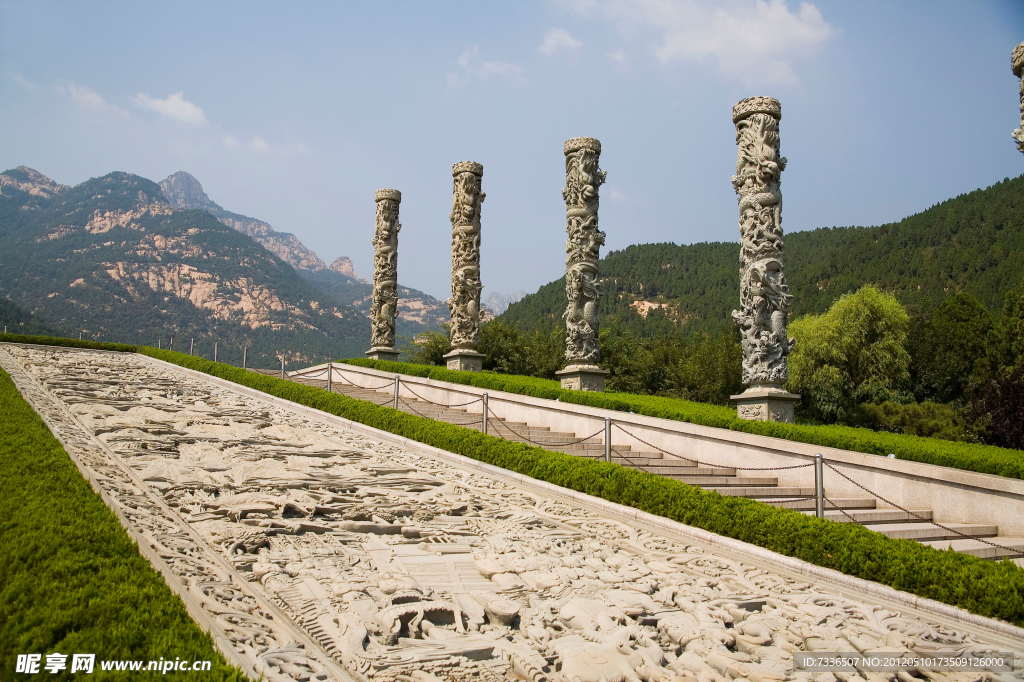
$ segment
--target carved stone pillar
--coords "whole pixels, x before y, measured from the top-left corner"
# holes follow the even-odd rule
[[[1024,153],[1024,42],[1015,47],[1011,56],[1011,64],[1014,75],[1020,79],[1020,121],[1021,127],[1015,130],[1012,134],[1016,142],[1018,150]]]
[[[742,100],[732,108],[738,151],[736,175],[731,178],[738,197],[740,237],[740,309],[731,314],[741,330],[743,355],[742,383],[750,387],[742,394],[730,397],[737,402],[739,418],[769,421],[793,422],[795,403],[800,396],[786,392],[781,386],[787,379],[787,356],[795,343],[786,336],[786,324],[792,301],[783,272],[783,234],[781,222],[782,199],[779,181],[787,160],[779,154],[779,126],[781,107],[777,99],[766,97],[750,97]]]
[[[562,191],[566,206],[567,226],[566,291],[568,302],[564,318],[566,326],[566,368],[558,372],[563,389],[591,391],[603,391],[607,372],[598,366],[600,355],[598,342],[599,328],[598,304],[601,296],[598,266],[600,246],[605,243],[605,234],[598,229],[599,186],[605,182],[606,173],[598,168],[601,145],[596,138],[578,137],[565,141],[566,186]]]
[[[374,195],[377,205],[375,235],[372,243],[375,249],[372,301],[370,314],[372,331],[371,348],[366,354],[376,360],[397,360],[399,353],[394,347],[395,339],[395,321],[398,315],[397,266],[398,234],[402,226],[398,221],[401,192],[394,189],[378,189]]]
[[[481,190],[483,166],[475,161],[457,162],[453,167],[453,208],[449,217],[452,224],[452,250],[451,297],[447,302],[451,317],[450,338],[452,351],[445,355],[448,369],[463,371],[481,371],[484,355],[476,351],[479,339],[480,299],[482,288],[480,273],[480,251],[481,205],[486,196]]]

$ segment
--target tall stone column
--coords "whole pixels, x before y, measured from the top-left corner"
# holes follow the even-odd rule
[[[1018,150],[1024,153],[1024,41],[1012,50],[1011,61],[1012,71],[1020,80],[1020,123],[1021,127],[1015,130],[1012,134],[1016,142]]]
[[[566,326],[566,368],[558,372],[563,389],[591,391],[603,391],[607,372],[599,367],[600,354],[598,341],[599,329],[598,305],[601,295],[598,266],[600,246],[605,243],[605,234],[598,229],[599,186],[605,182],[607,174],[598,167],[602,144],[596,138],[578,137],[565,141],[566,186],[562,191],[566,206],[567,226],[566,291],[568,302],[564,318]]]
[[[372,332],[371,349],[366,353],[370,358],[378,360],[397,360],[399,353],[394,347],[395,339],[395,321],[398,315],[397,258],[398,234],[402,226],[398,223],[401,192],[394,189],[378,189],[375,194],[377,208],[375,234],[372,243],[375,249],[372,300],[370,315]]]
[[[452,224],[452,250],[451,297],[447,302],[451,318],[450,339],[453,351],[445,355],[448,369],[463,371],[481,371],[484,355],[476,351],[479,341],[480,299],[482,288],[480,268],[481,205],[486,196],[481,190],[483,166],[477,162],[466,161],[454,164],[452,171],[453,179],[453,208],[449,217]]]
[[[783,272],[783,234],[781,221],[782,199],[780,181],[787,162],[779,153],[781,108],[779,101],[769,97],[750,97],[742,100],[732,108],[738,149],[736,174],[731,180],[738,197],[740,238],[740,297],[741,309],[732,313],[734,321],[741,328],[743,357],[742,382],[749,387],[744,393],[730,397],[738,403],[738,416],[744,419],[793,422],[795,403],[800,396],[786,392],[781,386],[787,379],[787,356],[795,343],[786,336],[786,324],[792,301]]]

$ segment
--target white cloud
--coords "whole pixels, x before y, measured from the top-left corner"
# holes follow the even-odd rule
[[[624,71],[627,67],[627,55],[624,49],[618,48],[607,53],[607,57],[609,61],[617,70]]]
[[[229,148],[238,148],[240,145],[239,141],[232,135],[227,135],[222,138],[223,143]]]
[[[625,35],[640,41],[654,43],[654,55],[664,65],[678,60],[697,61],[712,60],[727,77],[748,85],[799,82],[796,64],[814,58],[836,30],[824,20],[820,10],[813,4],[803,1],[795,11],[783,0],[575,0],[567,3],[571,9],[582,15],[602,18],[611,22]]]
[[[151,111],[182,122],[194,125],[204,125],[208,123],[205,114],[201,108],[185,99],[182,92],[177,92],[164,99],[154,98],[143,92],[132,98],[133,103],[139,108]]]
[[[471,79],[485,80],[493,76],[498,76],[507,79],[515,85],[522,85],[527,82],[523,68],[515,64],[504,62],[478,61],[478,48],[474,47],[461,54],[457,61],[462,68],[463,74],[447,73],[447,81],[449,88],[458,87],[465,84]]]
[[[541,53],[550,56],[552,56],[563,50],[571,53],[581,49],[583,42],[575,38],[566,30],[558,28],[554,28],[546,33],[542,43],[538,48]]]
[[[17,73],[11,73],[7,75],[7,79],[13,81],[17,86],[23,90],[31,92],[37,90],[37,86],[33,82]]]
[[[263,138],[259,136],[255,136],[249,141],[248,146],[251,149],[257,152],[262,152],[266,151],[270,149],[270,145]]]
[[[71,81],[60,81],[55,87],[56,92],[61,95],[69,96],[74,102],[83,108],[100,111],[112,108],[105,100],[102,96],[86,86],[77,85]]]

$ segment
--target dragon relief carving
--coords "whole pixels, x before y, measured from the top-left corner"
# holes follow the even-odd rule
[[[757,384],[780,385],[787,380],[787,357],[795,342],[786,336],[786,325],[792,302],[784,274],[782,216],[781,175],[787,160],[779,155],[779,123],[782,108],[777,100],[767,97],[752,97],[740,101],[732,110],[738,150],[736,174],[732,178],[733,187],[738,196],[740,237],[740,310],[732,312],[733,319],[740,328],[743,353],[742,382],[746,385]]]
[[[564,148],[566,171],[566,185],[562,192],[566,205],[567,227],[566,253],[566,293],[568,302],[564,317],[566,328],[566,359],[569,365],[597,365],[600,359],[598,340],[599,330],[598,304],[601,297],[600,277],[598,267],[600,247],[605,243],[605,234],[598,229],[599,187],[605,182],[607,173],[599,169],[600,142],[594,138],[578,137],[566,141]]]
[[[475,350],[479,342],[480,300],[482,288],[480,273],[480,251],[481,205],[486,195],[481,190],[483,165],[467,161],[453,165],[453,208],[449,217],[452,224],[452,252],[451,297],[447,302],[451,317],[450,338],[452,348]]]
[[[965,653],[1003,650],[977,633],[893,610],[851,590],[810,583],[639,527],[630,522],[459,464],[390,445],[315,416],[138,355],[0,345],[0,363],[89,477],[97,483],[168,578],[244,669],[270,680],[359,680],[363,682],[708,682],[824,679],[793,668],[796,651],[929,652]],[[921,670],[933,680],[988,680],[989,673],[970,675]]]
[[[1013,49],[1011,57],[1011,65],[1014,75],[1020,79],[1019,87],[1020,89],[1020,128],[1015,129],[1012,134],[1013,138],[1015,139],[1018,150],[1024,153],[1024,41]]]
[[[398,316],[397,252],[398,244],[398,234],[402,226],[398,222],[401,193],[393,189],[378,189],[375,194],[376,204],[376,221],[375,234],[372,244],[375,250],[372,301],[370,313],[372,334],[371,348],[393,348],[395,341],[395,321]]]

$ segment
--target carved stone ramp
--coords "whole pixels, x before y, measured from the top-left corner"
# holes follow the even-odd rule
[[[879,508],[876,498],[859,489],[848,487],[842,494],[826,492],[826,517],[841,522],[855,522],[891,537],[916,540],[985,558],[1024,557],[1024,542],[1013,532],[1000,535],[998,521],[1005,522],[1005,515],[993,514],[982,520],[961,520],[935,514],[935,510],[919,503],[907,504],[903,510],[890,507]],[[729,467],[706,466],[682,457],[667,456],[661,451],[634,440],[633,444],[616,442],[614,433],[611,461],[678,480],[724,495],[745,497],[776,506],[812,513],[815,507],[813,477],[804,485],[780,484],[779,473],[791,473],[792,467],[784,464],[779,471],[744,471]],[[401,376],[402,386],[398,408],[405,412],[478,430],[482,427],[482,408],[475,396],[483,392],[479,389],[406,376]],[[530,421],[512,421],[497,415],[489,416],[489,433],[513,441],[530,443],[546,449],[592,458],[604,458],[604,429],[584,433],[552,429],[543,409],[524,412],[534,418]],[[394,405],[394,374],[336,363],[331,386],[333,391],[359,399],[390,406]],[[321,388],[327,388],[327,364],[287,373],[290,380]],[[450,389],[444,399],[431,398],[430,386],[445,386]],[[1021,490],[1015,513],[1024,517],[1024,485]],[[614,419],[627,420],[635,416],[616,413]],[[532,398],[533,403],[558,403]]]
[[[254,679],[401,682],[546,682],[813,679],[793,669],[796,651],[882,650],[895,653],[1015,651],[1017,667],[1002,679],[1024,675],[1024,630],[599,499],[566,490],[179,367],[137,355],[3,344],[0,362],[148,557],[226,654]],[[930,680],[980,679],[985,676],[927,671]]]

